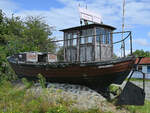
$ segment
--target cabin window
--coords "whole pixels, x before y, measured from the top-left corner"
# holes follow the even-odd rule
[[[150,73],[150,65],[148,66],[147,67],[147,73]]]
[[[92,43],[93,39],[93,35],[92,37],[93,33],[93,29],[89,29],[88,28],[87,33],[86,35],[89,37],[86,37],[87,41],[87,43]]]
[[[109,30],[107,34],[108,40],[107,38],[108,44],[111,44],[111,39],[110,41],[111,37],[110,39],[110,33]]]
[[[73,46],[76,46],[77,44],[77,33],[74,33],[73,36]]]
[[[102,43],[105,44],[110,44],[110,34],[108,30],[106,28],[103,32],[102,42],[103,41]]]
[[[85,44],[85,40],[86,36],[85,38],[86,34],[86,30],[82,30],[81,36],[80,39],[80,44]]]
[[[84,44],[85,42],[84,37],[81,37],[80,40],[80,44]]]
[[[106,42],[106,41],[105,37],[106,39],[105,34],[105,30],[103,28],[102,30],[101,34],[102,32],[102,38],[101,36],[102,40],[102,44],[105,44]]]
[[[88,39],[87,43],[92,43],[93,37],[88,37]]]
[[[91,43],[93,42],[93,36],[94,32],[93,34],[93,29],[88,29],[86,30],[82,30],[82,34],[80,40],[80,44]]]
[[[99,43],[100,43],[100,36],[96,36],[96,42]]]
[[[106,39],[105,43],[108,44],[110,43],[109,32],[108,30],[105,30],[105,41]]]
[[[110,30],[102,28],[96,28],[96,42],[99,43],[101,39],[101,43],[104,44],[110,44],[111,43],[110,36]]]
[[[67,46],[67,41],[68,43],[67,39],[68,33],[66,33],[64,34],[64,38],[65,40],[64,45]]]
[[[68,41],[68,46],[71,46],[71,43],[72,39],[71,41],[72,33],[68,33],[67,40],[68,38],[67,43]]]
[[[104,44],[106,43],[105,30],[104,28],[97,28],[96,33],[96,35],[99,35],[96,37],[97,39],[96,38],[97,42],[100,42],[101,39],[101,43]]]
[[[106,30],[106,44],[111,44],[111,37],[110,39],[111,35],[110,33],[111,31],[110,30]]]
[[[101,33],[100,28],[96,28],[96,42],[99,43],[100,41],[100,35]]]

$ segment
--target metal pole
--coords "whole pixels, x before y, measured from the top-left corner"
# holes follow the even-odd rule
[[[64,44],[63,42],[64,48],[63,47],[64,55],[64,61],[66,61],[66,43],[65,39],[66,41],[66,36],[64,32]]]
[[[143,73],[143,90],[145,93],[145,73]]]
[[[123,35],[124,31],[124,27],[125,15],[125,0],[123,0],[123,9],[122,22],[122,41],[124,37],[123,38],[124,33]],[[123,55],[125,58],[125,44],[123,40],[122,44],[121,49],[123,51]]]
[[[131,53],[130,54],[132,55],[132,33],[130,31],[130,51]]]
[[[100,61],[101,59],[101,51],[102,39],[102,35],[100,33],[99,38],[99,42],[100,40],[99,45],[99,49]]]

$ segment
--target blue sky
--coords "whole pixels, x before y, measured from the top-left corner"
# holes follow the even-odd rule
[[[56,8],[60,8],[64,7],[63,3],[60,2],[56,0],[13,0],[11,1],[17,4],[18,4],[21,9],[32,10],[40,10],[38,11],[43,10],[49,10],[51,7]]]
[[[86,2],[89,10],[91,10],[101,15],[103,19],[104,24],[108,24],[113,25],[117,28],[117,31],[121,31],[122,7],[122,0],[4,0],[0,0],[0,9],[1,9],[7,14],[5,15],[11,16],[12,12],[16,16],[21,16],[21,18],[25,18],[27,16],[41,16],[45,17],[45,21],[51,26],[55,26],[56,30],[54,34],[52,34],[58,38],[62,38],[62,33],[59,32],[60,29],[71,27],[78,25],[79,25],[79,16],[78,9],[77,9],[79,2],[83,8],[84,7]],[[125,20],[126,30],[131,30],[133,34],[133,46],[134,50],[139,49],[143,49],[146,51],[150,51],[150,0],[126,0],[126,5]]]

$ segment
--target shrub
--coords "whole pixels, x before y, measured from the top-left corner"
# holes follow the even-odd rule
[[[27,89],[31,87],[33,85],[33,81],[31,81],[29,82],[26,78],[22,78],[22,81],[25,86]]]
[[[46,81],[45,77],[44,77],[40,74],[38,74],[38,79],[40,80],[38,80],[40,84],[42,87],[43,88],[47,87],[44,85],[46,85]]]

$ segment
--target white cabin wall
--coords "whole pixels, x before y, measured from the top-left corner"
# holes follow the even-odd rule
[[[145,77],[146,79],[150,79],[150,73],[148,73],[147,66],[149,65],[141,65],[142,67],[142,72],[146,73],[145,74]],[[135,78],[142,78],[143,76],[144,75],[140,72],[136,71],[134,72],[132,77]],[[138,70],[138,67],[137,68]]]
[[[142,71],[143,73],[147,73],[147,65],[142,65]]]

